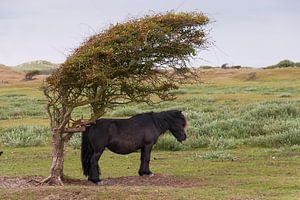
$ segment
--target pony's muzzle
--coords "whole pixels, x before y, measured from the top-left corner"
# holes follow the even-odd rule
[[[187,137],[186,134],[184,134],[180,135],[180,138],[178,138],[179,143],[180,142],[184,142],[182,141],[186,140]]]

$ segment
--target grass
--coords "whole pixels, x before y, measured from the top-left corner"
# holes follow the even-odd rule
[[[8,128],[0,130],[0,139],[1,143],[5,146],[17,147],[36,146],[42,146],[48,144],[50,132],[49,128],[40,126],[15,126],[17,127]]]
[[[213,149],[228,148],[235,148],[241,145],[277,147],[293,144],[299,144],[298,139],[294,142],[290,142],[286,139],[280,143],[275,138],[289,138],[290,132],[297,135],[294,130],[299,129],[300,113],[300,80],[295,79],[295,74],[300,75],[300,69],[286,68],[288,69],[256,70],[257,79],[253,81],[248,81],[246,76],[254,70],[222,70],[218,69],[205,71],[206,74],[203,79],[204,83],[200,84],[182,86],[179,90],[173,92],[178,95],[177,100],[170,102],[166,102],[152,106],[144,104],[132,104],[119,106],[113,110],[108,110],[105,117],[128,117],[142,112],[175,109],[183,110],[187,118],[189,126],[187,130],[188,138],[184,145],[180,145],[168,134],[160,139],[156,148],[163,150],[185,150],[204,147],[208,147]],[[41,82],[34,82],[30,84],[18,85],[18,84],[7,87],[0,87],[0,128],[8,128],[20,125],[27,126],[40,125],[48,127],[47,115],[44,108],[46,103],[40,89]],[[83,115],[87,119],[89,116],[90,107],[83,107],[75,110],[73,114],[73,118],[79,118]],[[72,147],[77,148],[80,146],[80,137],[77,136],[72,139],[70,143]],[[45,137],[41,145],[45,144],[49,138]]]
[[[298,170],[300,163],[300,149],[298,145],[293,147],[277,149],[261,148],[242,148],[217,152],[206,149],[201,149],[189,151],[179,151],[175,152],[161,151],[153,151],[151,163],[151,168],[154,173],[161,173],[187,180],[199,181],[200,186],[189,188],[175,188],[168,186],[115,186],[95,187],[77,186],[55,187],[42,187],[36,190],[30,188],[18,190],[18,194],[15,193],[16,189],[0,189],[0,197],[14,198],[19,197],[25,198],[27,195],[32,199],[40,199],[53,194],[69,195],[78,192],[86,198],[99,199],[121,199],[123,198],[134,199],[230,199],[239,198],[244,199],[248,198],[255,199],[297,199],[300,194],[300,188],[299,181],[300,171]],[[3,147],[4,154],[0,157],[1,161],[0,164],[1,176],[47,176],[49,172],[51,150],[50,147],[35,147],[19,148]],[[102,179],[126,176],[136,176],[139,165],[139,154],[135,153],[125,156],[114,154],[106,150],[100,160]],[[77,179],[85,179],[82,174],[80,167],[80,152],[69,148],[66,153],[65,168],[66,176]]]
[[[132,104],[120,106],[107,112],[105,117],[128,117],[142,112],[175,109],[183,110],[185,115],[188,120],[187,139],[183,144],[178,143],[171,134],[167,133],[160,138],[154,149],[151,163],[153,171],[191,180],[195,179],[203,183],[201,187],[189,188],[179,188],[156,186],[125,187],[121,186],[89,187],[84,186],[48,187],[43,187],[38,190],[30,188],[21,189],[17,192],[13,189],[0,189],[0,199],[38,199],[61,194],[67,196],[77,194],[81,198],[88,197],[92,199],[244,199],[300,199],[299,173],[300,155],[300,68],[286,68],[284,69],[250,69],[232,70],[210,69],[203,71],[202,84],[181,86],[179,91],[173,91],[178,97],[174,102],[166,102],[152,106],[141,104]],[[49,143],[51,135],[48,131],[48,120],[44,109],[45,103],[43,95],[40,90],[41,80],[37,80],[30,82],[19,82],[5,86],[0,86],[0,150],[5,152],[0,158],[0,176],[47,176],[49,172],[51,153]],[[100,161],[103,178],[136,175],[139,164],[139,153],[134,153],[124,157],[106,151]],[[67,176],[76,179],[84,179],[81,173],[79,157],[80,134],[75,134],[69,143],[64,170]],[[72,117],[78,118],[89,116],[89,107],[77,108]],[[256,79],[251,81],[247,80],[250,73],[256,73]]]

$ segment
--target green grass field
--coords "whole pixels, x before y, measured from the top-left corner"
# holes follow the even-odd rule
[[[299,199],[300,195],[300,186],[299,182],[300,170],[299,171],[300,159],[299,157],[300,147],[294,148],[269,149],[265,148],[241,148],[222,152],[223,156],[218,156],[210,150],[206,149],[201,149],[189,151],[179,151],[175,152],[165,151],[154,151],[152,155],[151,167],[154,173],[164,174],[171,177],[175,177],[182,180],[192,181],[197,186],[189,187],[173,187],[169,185],[150,185],[126,186],[122,185],[106,186],[91,186],[69,185],[61,187],[43,186],[36,188],[32,187],[20,189],[16,188],[4,189],[0,188],[0,198],[3,199],[9,198],[14,199],[41,199],[55,193],[56,197],[69,199],[69,195],[76,194],[78,199],[82,199],[86,197],[93,199],[205,199],[275,199],[279,200],[288,199]],[[10,148],[6,147],[3,150],[7,153],[1,158],[0,167],[2,176],[47,176],[50,163],[50,147],[44,147]],[[125,156],[114,154],[106,150],[100,162],[103,179],[127,176],[136,176],[139,163],[139,154],[135,153]],[[84,179],[81,173],[79,156],[80,158],[80,151],[69,148],[66,155],[65,170],[66,176],[77,179]]]
[[[162,103],[151,107],[143,104],[134,104],[118,107],[106,113],[106,117],[127,117],[141,112],[174,109],[182,109],[188,121],[188,139],[182,144],[177,143],[173,137],[168,133],[162,137],[156,145],[152,156],[151,165],[153,172],[166,175],[173,180],[186,180],[198,184],[187,187],[165,185],[133,185],[129,186],[119,185],[97,187],[93,186],[67,185],[63,187],[52,187],[48,186],[19,188],[5,188],[0,186],[0,199],[39,199],[46,198],[51,199],[51,193],[55,198],[66,199],[72,198],[103,199],[244,199],[300,199],[300,68],[286,68],[284,69],[253,69],[229,70],[213,69],[201,71],[202,83],[193,85],[184,85],[174,92],[178,97],[175,101]],[[46,102],[40,89],[42,81],[36,80],[32,82],[21,82],[10,85],[0,86],[0,150],[5,152],[0,158],[0,177],[15,177],[48,176],[51,160],[50,133],[48,129],[48,120],[44,107]],[[139,153],[134,153],[128,156],[120,156],[107,151],[101,159],[102,179],[130,176],[136,176],[139,163]],[[81,173],[80,156],[80,134],[76,134],[71,140],[67,152],[64,171],[66,176],[72,179],[85,179]],[[82,116],[88,117],[89,108],[79,108],[74,114],[74,118]],[[251,73],[255,73],[255,78],[250,80]]]

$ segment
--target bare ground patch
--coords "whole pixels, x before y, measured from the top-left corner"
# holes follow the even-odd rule
[[[132,176],[113,178],[102,179],[102,186],[154,186],[177,187],[184,188],[204,186],[204,184],[201,180],[195,179],[184,179],[172,176],[161,174],[156,174],[152,176],[145,176],[141,177],[137,176]],[[6,188],[9,189],[17,188],[22,189],[20,188],[38,187],[43,186],[39,182],[45,177],[0,177],[0,189]],[[64,185],[73,185],[92,186],[96,185],[86,180],[74,179],[68,179],[64,181]]]

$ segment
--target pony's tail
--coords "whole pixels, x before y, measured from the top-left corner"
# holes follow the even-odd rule
[[[89,129],[88,126],[84,132],[82,132],[81,155],[81,159],[83,174],[86,176],[88,176],[90,173],[91,166],[90,161],[93,154],[93,149],[89,140],[88,133],[89,133]]]

